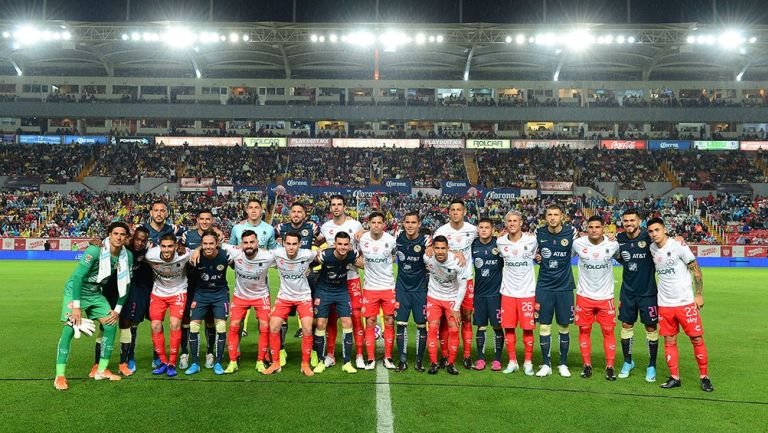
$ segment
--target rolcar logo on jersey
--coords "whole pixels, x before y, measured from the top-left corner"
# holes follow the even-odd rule
[[[389,259],[385,257],[386,258],[370,258],[366,257],[365,260],[366,263],[372,263],[376,264],[383,263],[387,263]]]
[[[593,270],[606,269],[610,267],[610,265],[606,263],[607,264],[600,264],[596,265],[588,264],[584,264],[583,267],[588,270]]]
[[[283,275],[283,278],[287,280],[298,280],[302,278],[303,278],[303,274],[290,274],[286,275]]]
[[[676,273],[674,268],[666,268],[668,269],[663,269],[657,270],[657,274],[660,275],[674,274]]]
[[[261,276],[261,272],[260,272],[256,274],[247,274],[239,272],[236,271],[236,275],[238,278],[250,280],[257,280]]]
[[[531,264],[527,261],[523,262],[506,261],[504,262],[505,266],[518,267],[527,267]]]

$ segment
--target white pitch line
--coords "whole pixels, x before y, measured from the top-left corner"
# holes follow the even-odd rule
[[[376,374],[376,406],[377,422],[376,429],[377,433],[394,433],[394,418],[392,410],[391,397],[389,381],[389,371],[383,366],[383,362],[377,361]],[[383,338],[377,341],[377,350],[383,350]]]

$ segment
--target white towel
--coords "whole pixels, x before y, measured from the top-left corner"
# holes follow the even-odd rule
[[[119,297],[123,297],[127,294],[128,286],[130,279],[130,273],[128,267],[128,256],[124,246],[121,250],[118,260],[117,273],[117,285]],[[100,283],[111,276],[111,255],[109,238],[105,238],[102,243],[99,260],[99,270],[97,279]]]

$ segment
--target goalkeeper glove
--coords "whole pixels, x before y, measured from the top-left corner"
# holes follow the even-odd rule
[[[81,318],[81,323],[77,326],[71,318],[66,323],[73,328],[74,332],[74,338],[79,339],[81,336],[81,334],[85,334],[88,336],[92,336],[95,331],[95,321],[85,318]]]

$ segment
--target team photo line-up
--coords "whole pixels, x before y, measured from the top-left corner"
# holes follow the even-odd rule
[[[257,371],[266,375],[279,373],[286,364],[285,343],[288,317],[298,315],[301,341],[301,373],[310,377],[335,365],[339,320],[342,328],[342,370],[347,373],[376,369],[377,318],[382,315],[383,367],[399,372],[408,370],[408,323],[412,320],[416,326],[415,371],[437,374],[442,368],[452,375],[460,374],[455,364],[461,344],[465,370],[486,370],[485,348],[488,326],[493,329],[494,356],[489,370],[510,374],[521,370],[516,355],[516,328],[520,328],[524,357],[521,371],[528,376],[546,377],[553,373],[551,351],[554,318],[559,343],[558,374],[571,377],[567,363],[570,344],[569,324],[578,325],[579,347],[583,363],[582,378],[592,377],[591,330],[596,321],[602,332],[606,380],[629,377],[635,366],[632,356],[633,330],[638,318],[645,328],[649,359],[644,380],[655,383],[659,338],[663,339],[669,377],[660,387],[667,389],[681,386],[678,362],[677,335],[680,328],[691,339],[702,391],[712,391],[700,312],[704,305],[702,273],[694,255],[682,239],[668,236],[662,218],[645,220],[637,209],[623,212],[621,234],[604,233],[604,221],[598,216],[589,217],[584,234],[565,222],[562,208],[554,203],[545,207],[545,223],[530,233],[523,232],[523,214],[513,210],[506,214],[504,227],[497,237],[491,219],[480,219],[476,226],[465,221],[467,209],[463,200],[450,201],[448,222],[431,234],[422,229],[419,212],[407,212],[396,235],[385,232],[385,216],[376,210],[367,217],[367,228],[346,213],[345,197],[336,194],[330,198],[331,217],[321,227],[308,219],[304,204],[297,202],[290,207],[290,220],[274,228],[263,220],[263,203],[255,197],[246,202],[246,219],[234,226],[228,239],[214,224],[211,210],[198,211],[196,226],[188,230],[168,223],[168,208],[161,199],[151,204],[149,221],[131,230],[123,221],[109,224],[106,238],[87,247],[65,286],[61,318],[63,325],[57,349],[55,389],[69,389],[65,375],[72,339],[98,332],[94,365],[89,375],[96,380],[116,381],[137,371],[134,356],[138,325],[147,317],[151,327],[154,375],[176,376],[178,367],[187,375],[198,374],[202,365],[219,375],[236,373],[240,365],[240,344],[251,307],[258,319]],[[617,375],[614,363],[616,349],[613,259],[623,265],[618,314],[623,363]],[[120,344],[119,376],[107,369],[117,333]],[[273,304],[266,275],[273,266],[279,275],[279,288]],[[534,323],[538,321],[541,367],[533,371]],[[230,302],[226,268],[234,268],[235,286]],[[164,321],[169,316],[170,345],[166,352]],[[208,344],[203,363],[200,352],[201,329]],[[570,259],[578,256],[578,276],[575,282]],[[225,369],[222,364],[226,346],[230,362]],[[473,339],[477,345],[476,360],[471,359]],[[506,367],[501,364],[504,346],[507,354]],[[396,342],[398,359],[392,358]]]

